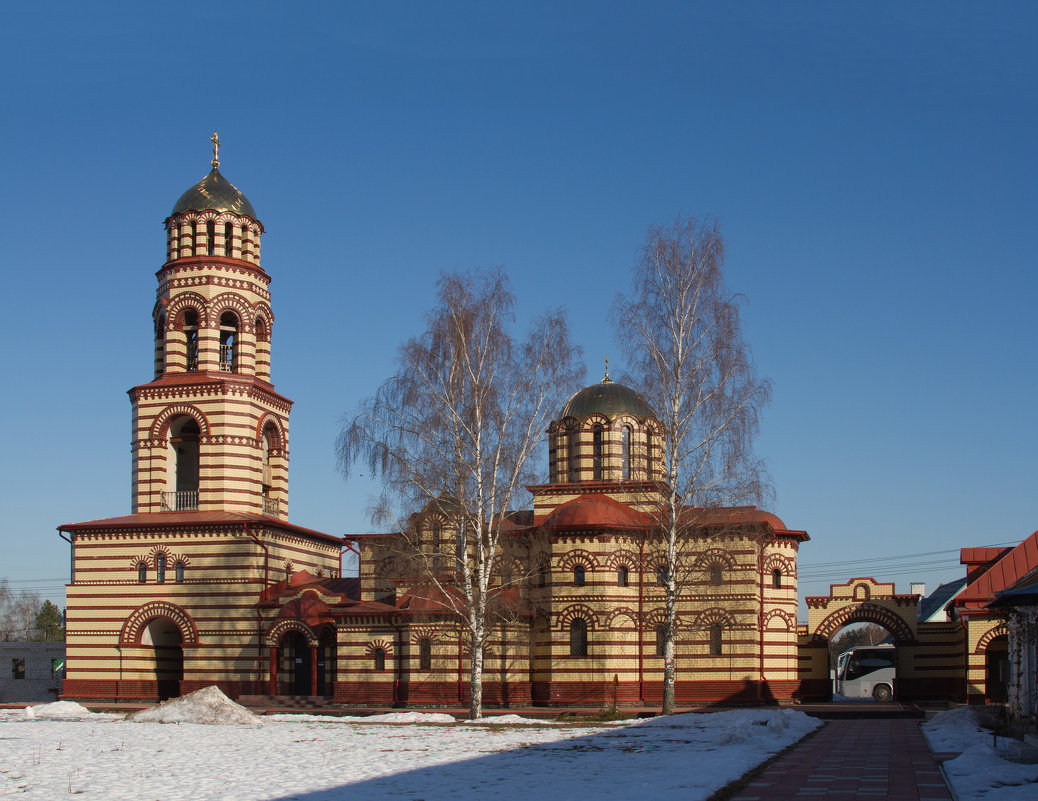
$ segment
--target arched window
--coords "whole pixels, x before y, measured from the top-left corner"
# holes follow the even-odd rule
[[[547,586],[547,584],[549,569],[546,564],[541,563],[538,567],[538,587],[542,588]]]
[[[198,332],[199,322],[199,316],[197,311],[193,309],[188,309],[184,311],[183,320],[183,330],[185,338],[186,354],[186,371],[197,371],[199,364]]]
[[[165,334],[166,324],[166,319],[165,314],[160,314],[156,322],[155,339],[155,377],[158,378],[162,376],[165,371],[166,359]]]
[[[212,219],[206,222],[206,255],[215,255],[215,223]]]
[[[653,469],[653,447],[654,449],[653,435],[651,431],[646,431],[646,479],[652,481],[654,476]]]
[[[710,565],[708,571],[709,579],[709,583],[716,586],[723,584],[723,571],[721,565]]]
[[[586,657],[588,654],[588,646],[587,623],[585,618],[577,617],[570,621],[570,657]]]
[[[191,416],[180,416],[170,424],[168,441],[166,488],[163,500],[165,510],[171,511],[198,510],[199,478],[199,448],[200,432],[198,424]]]
[[[432,564],[432,569],[434,574],[438,574],[441,570],[441,542],[442,532],[440,524],[436,523],[433,527],[431,532]]]
[[[657,625],[655,630],[656,638],[656,656],[662,657],[665,656],[666,632],[666,625],[663,623]]]
[[[624,425],[621,430],[621,478],[628,481],[631,477],[631,439],[632,431],[630,426]]]
[[[373,666],[375,671],[384,671],[386,664],[386,653],[384,649],[378,647],[373,653]]]
[[[617,585],[621,587],[627,587],[629,584],[629,571],[628,566],[622,565],[617,568]]]
[[[782,587],[782,577],[781,570],[776,568],[772,572],[772,587],[777,589]]]
[[[224,256],[231,257],[233,252],[232,249],[233,227],[230,222],[226,222],[224,226]]]
[[[426,637],[419,640],[419,670],[431,670],[431,639]]]
[[[586,568],[582,565],[576,565],[573,570],[573,582],[575,586],[584,586],[586,582]]]
[[[197,221],[192,220],[191,225],[191,255],[198,255],[198,245],[197,238],[198,234],[197,227]]]
[[[569,482],[575,482],[579,480],[579,448],[578,431],[575,429],[569,432],[568,439],[568,448]]]
[[[155,560],[156,568],[156,580],[160,583],[164,583],[166,570],[166,556],[162,553],[158,553]]]
[[[238,317],[232,312],[227,311],[221,315],[220,324],[219,370],[229,372],[236,372],[238,368],[237,350],[238,336]]]
[[[138,583],[146,583],[147,579],[147,566],[145,562],[140,562],[138,565]]]
[[[175,581],[178,583],[182,583],[184,580],[185,564],[181,561],[176,562],[174,567],[175,571]]]
[[[715,623],[708,626],[709,640],[709,655],[714,656],[721,656],[723,651],[722,644],[722,628],[720,624]]]
[[[602,480],[603,451],[603,430],[601,425],[596,424],[593,428],[593,478],[596,480]]]
[[[670,573],[668,567],[664,564],[657,566],[656,575],[657,581],[660,586],[666,587],[668,584]]]

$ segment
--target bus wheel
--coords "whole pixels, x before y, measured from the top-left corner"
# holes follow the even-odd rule
[[[873,693],[873,698],[880,703],[886,703],[890,701],[892,697],[892,692],[890,687],[885,684],[879,684],[875,686]]]

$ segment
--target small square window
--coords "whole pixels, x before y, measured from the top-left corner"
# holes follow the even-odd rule
[[[25,658],[12,658],[12,679],[19,680],[25,679]]]

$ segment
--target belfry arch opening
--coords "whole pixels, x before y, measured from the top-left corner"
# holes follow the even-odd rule
[[[175,622],[165,617],[156,617],[145,626],[141,633],[141,645],[149,651],[152,659],[158,697],[162,700],[181,696],[180,687],[184,677],[183,636]]]
[[[268,422],[262,429],[260,440],[261,458],[261,491],[263,510],[264,515],[275,516],[280,516],[282,499],[277,488],[276,480],[281,473],[282,461],[279,431],[272,422]]]
[[[199,313],[193,309],[186,309],[183,314],[183,320],[182,329],[185,342],[185,370],[190,371],[197,371],[199,366]]]
[[[186,415],[175,418],[170,424],[168,433],[166,488],[163,498],[163,508],[168,511],[198,510],[199,500],[200,429],[197,422],[191,417]]]
[[[221,314],[220,323],[219,356],[219,370],[226,372],[239,372],[239,322],[237,316],[232,312],[227,311]]]

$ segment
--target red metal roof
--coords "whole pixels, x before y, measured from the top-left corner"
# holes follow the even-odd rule
[[[962,548],[960,552],[960,564],[967,565],[983,565],[993,561],[1012,550],[1011,548],[1005,547],[976,547],[972,548]]]
[[[281,529],[296,534],[339,544],[344,544],[344,538],[291,524],[273,517],[224,511],[181,511],[177,512],[142,513],[60,525],[57,530],[71,533],[111,529],[148,529],[164,527],[182,527],[236,524],[252,524]]]
[[[629,528],[644,529],[654,524],[651,517],[617,501],[609,496],[586,494],[560,505],[543,523],[546,528],[565,529],[576,529]]]
[[[971,583],[956,597],[955,602],[957,606],[975,605],[993,600],[996,594],[1006,589],[1033,570],[1038,567],[1038,530],[1014,548],[1010,549],[984,573]],[[996,551],[1005,549],[962,549],[962,562],[967,565],[967,552]],[[977,554],[971,553],[971,557]]]

